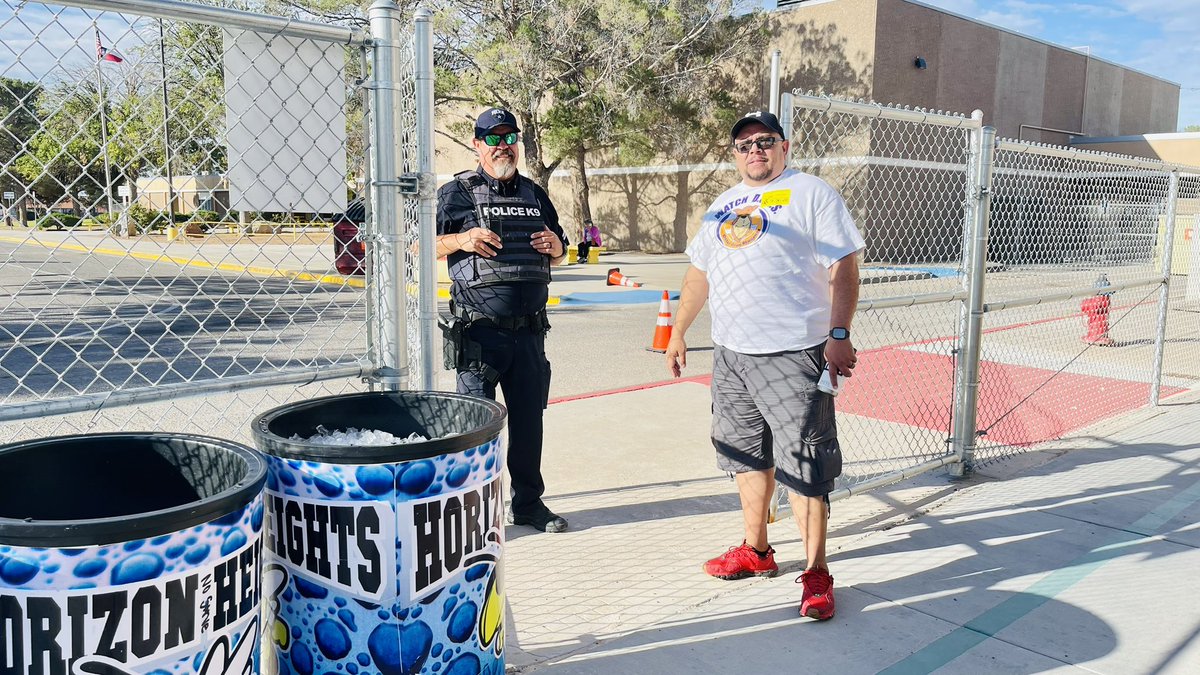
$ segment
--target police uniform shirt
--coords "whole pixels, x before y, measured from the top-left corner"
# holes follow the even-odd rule
[[[515,317],[532,315],[544,308],[548,299],[548,286],[542,283],[516,282],[483,286],[471,286],[456,278],[452,283],[451,294],[457,307],[475,310],[489,316],[500,317]],[[478,211],[467,188],[458,180],[453,180],[438,189],[437,224],[438,235],[455,234],[479,226]],[[505,198],[517,195],[520,180],[530,185],[538,203],[544,223],[562,240],[564,252],[567,245],[567,238],[559,223],[559,216],[544,189],[518,173],[509,181],[501,181],[489,175],[480,166],[475,172],[484,179],[492,192]],[[448,256],[448,267],[452,268],[461,261],[476,254],[458,250]]]

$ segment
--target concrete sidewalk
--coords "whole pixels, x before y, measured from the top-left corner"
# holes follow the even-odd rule
[[[735,485],[714,468],[707,427],[708,389],[702,383],[685,382],[553,404],[547,416],[547,502],[571,521],[571,532],[553,536],[510,525],[505,557],[509,611],[507,661],[511,672],[660,675],[741,672],[927,673],[1098,672],[1113,673],[1200,673],[1200,432],[1200,397],[1192,391],[1158,408],[1133,412],[1092,431],[990,467],[961,482],[937,473],[833,504],[830,548],[839,612],[831,622],[816,623],[797,614],[804,549],[790,520],[770,526],[782,573],[776,578],[726,582],[704,576],[699,565],[742,539]],[[599,433],[587,420],[622,420]]]

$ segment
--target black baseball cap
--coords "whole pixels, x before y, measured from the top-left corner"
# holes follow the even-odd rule
[[[520,132],[515,116],[510,112],[501,108],[489,108],[478,116],[475,126],[475,138],[481,138],[496,128],[502,126],[510,126],[515,132]]]
[[[758,110],[747,113],[734,124],[731,131],[731,139],[736,138],[741,130],[748,125],[754,123],[760,124],[777,133],[786,140],[787,134],[780,123],[776,115],[768,111]]]

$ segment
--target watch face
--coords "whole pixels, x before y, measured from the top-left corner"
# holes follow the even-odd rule
[[[829,336],[834,339],[839,340],[843,340],[849,338],[849,332],[847,328],[837,327],[839,328],[834,328],[830,331]]]

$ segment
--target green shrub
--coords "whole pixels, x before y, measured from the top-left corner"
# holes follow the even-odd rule
[[[188,220],[192,221],[207,222],[214,222],[218,220],[219,214],[215,211],[199,209],[189,214]]]
[[[79,223],[81,219],[75,215],[62,213],[50,213],[36,220],[34,224],[35,228],[43,230],[50,229],[59,230],[76,227]]]

